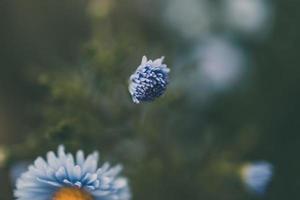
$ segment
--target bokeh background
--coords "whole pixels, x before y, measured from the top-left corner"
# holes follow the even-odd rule
[[[129,178],[134,200],[159,200],[203,199],[207,200],[300,199],[300,161],[299,157],[300,143],[299,129],[300,95],[299,41],[300,30],[299,1],[293,0],[122,0],[0,0],[0,196],[1,200],[13,199],[12,195],[15,179],[24,168],[38,156],[43,156],[47,151],[56,149],[59,144],[64,144],[71,153],[80,148],[88,152],[99,149],[102,160],[107,160],[114,164],[123,163],[124,173]],[[154,102],[139,105],[133,104],[127,90],[127,79],[139,64],[143,55],[153,59],[165,55],[165,61],[171,69],[170,85],[165,95]],[[245,163],[264,159],[274,165],[274,177],[264,196],[259,197],[246,190],[239,176],[239,167]]]

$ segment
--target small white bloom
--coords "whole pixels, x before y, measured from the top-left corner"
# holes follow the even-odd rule
[[[263,35],[267,31],[271,24],[272,18],[272,9],[270,3],[266,0],[224,0],[224,18],[225,22],[228,27],[240,32],[241,33],[250,34],[254,34]]]

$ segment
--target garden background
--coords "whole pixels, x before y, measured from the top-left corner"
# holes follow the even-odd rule
[[[0,190],[0,200],[12,200],[14,182],[20,171],[38,156],[44,156],[47,151],[56,149],[59,144],[64,144],[72,153],[81,148],[87,152],[99,149],[102,161],[107,160],[114,164],[122,163],[125,174],[129,179],[134,200],[180,200],[185,199],[234,200],[268,199],[273,200],[300,199],[300,160],[299,156],[300,144],[300,79],[299,54],[300,50],[299,1],[294,0],[135,0],[0,0]],[[151,60],[165,55],[165,62],[171,70],[169,87],[163,96],[151,103],[133,104],[127,89],[129,76],[140,63],[144,54]],[[274,167],[274,176],[264,196],[259,197],[246,190],[238,174],[241,164],[261,160],[269,161]]]

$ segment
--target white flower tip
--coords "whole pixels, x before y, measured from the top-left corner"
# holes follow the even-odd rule
[[[76,157],[79,158],[85,159],[84,158],[84,154],[83,150],[78,150],[76,153]]]
[[[113,170],[115,174],[118,174],[123,170],[123,166],[120,164],[118,164],[111,169]]]
[[[136,98],[132,98],[132,99],[135,104],[139,104],[141,102]]]
[[[154,59],[153,66],[156,67],[165,68],[168,66],[164,64],[162,64],[164,60],[165,57],[164,56],[160,56],[162,57],[157,59],[155,61]]]
[[[172,70],[169,68],[168,68],[166,64],[161,65],[161,67],[165,69],[162,69],[167,73],[168,73]]]
[[[144,55],[142,58],[141,66],[142,65],[147,63],[147,57]]]
[[[39,156],[34,162],[35,167],[40,168],[47,166],[46,165],[46,164],[43,158]]]
[[[92,154],[95,160],[98,160],[99,158],[99,152],[98,151],[94,151]]]
[[[65,149],[64,144],[63,146],[62,144],[58,146],[58,155],[65,154]]]
[[[122,177],[117,179],[116,179],[115,183],[115,187],[120,188],[126,187],[128,183],[127,179]]]

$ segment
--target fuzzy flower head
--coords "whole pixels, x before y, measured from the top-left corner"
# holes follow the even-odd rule
[[[30,200],[34,199],[43,200],[130,200],[130,193],[128,184],[126,179],[118,176],[118,175],[121,170],[121,166],[110,167],[108,163],[105,163],[98,169],[98,153],[96,152],[85,157],[83,151],[77,151],[75,158],[69,153],[65,153],[63,146],[59,146],[57,155],[51,151],[47,153],[47,159],[45,160],[40,157],[35,160],[34,164],[29,166],[28,171],[22,174],[20,178],[17,180],[16,187],[14,194],[17,200]]]
[[[136,70],[130,77],[129,82],[129,91],[132,97],[133,103],[137,103],[156,100],[155,99],[162,95],[165,91],[169,81],[168,78],[168,74],[170,71],[166,64],[163,64],[164,57],[162,57],[153,61],[151,60],[147,60],[146,56],[143,56],[142,61],[140,65]]]
[[[271,180],[273,175],[273,167],[270,163],[263,161],[259,161],[261,162],[256,162],[248,164],[243,165],[240,172],[241,172],[241,177],[245,185],[250,192],[252,192],[257,195],[262,195],[266,192],[267,187]]]

